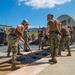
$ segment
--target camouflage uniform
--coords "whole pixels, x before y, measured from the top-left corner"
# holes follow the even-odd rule
[[[27,29],[24,29],[23,34],[23,38],[25,42],[24,45],[24,51],[28,51],[26,43],[28,43],[28,33]]]
[[[39,51],[42,45],[42,31],[38,31],[38,35],[39,45]]]
[[[18,37],[15,35],[11,35],[11,33],[8,37],[8,43],[12,51],[12,64],[15,63],[18,50]]]
[[[59,36],[59,34],[55,32],[50,32],[49,37],[50,50],[52,58],[53,56],[57,56],[58,49],[59,43],[59,39],[60,41]]]
[[[69,48],[70,40],[70,36],[67,26],[64,26],[64,31],[63,28],[61,30],[62,36],[60,40],[59,51],[59,55],[61,55],[62,46],[66,46],[67,50],[68,48],[68,52],[67,56],[71,56],[70,47]]]
[[[41,43],[41,36],[38,36],[39,44],[39,49],[40,51]]]
[[[10,39],[8,37],[9,37],[11,33],[15,28],[9,28],[6,32],[7,36],[7,41],[8,40]],[[9,46],[9,42],[8,44],[7,55],[7,57],[10,57],[11,47]]]
[[[8,41],[9,39],[10,34],[14,31],[12,30],[15,30],[15,28],[11,28],[6,32],[8,40],[7,38]],[[11,47],[9,46],[9,42],[8,44],[7,55],[7,57],[10,57]],[[18,53],[16,54],[21,55],[23,54],[20,53],[20,49],[18,44]]]
[[[11,68],[13,69],[17,68],[16,65],[16,64],[20,64],[20,62],[17,62],[16,59],[17,54],[19,45],[18,42],[20,39],[23,43],[24,41],[22,37],[22,33],[23,29],[24,28],[28,26],[28,21],[27,20],[23,20],[21,24],[16,27],[15,30],[14,29],[8,37],[8,43],[12,51],[12,63]]]
[[[67,36],[63,36],[60,41],[59,50],[61,51],[62,50],[62,46],[66,46],[67,50],[68,48],[68,52],[70,55],[70,49],[69,45],[70,41],[70,36],[65,35]],[[61,55],[61,52],[58,54]]]
[[[60,41],[59,36],[60,30],[59,26],[60,28],[60,22],[58,20],[54,20],[52,17],[51,19],[52,15],[50,14],[49,13],[48,18],[51,18],[50,19],[47,24],[50,29],[49,32],[49,40],[50,48],[51,56],[51,60],[49,60],[50,62],[57,63],[56,57],[57,55],[59,44],[59,39]],[[51,17],[49,17],[49,16],[50,16]]]
[[[30,36],[32,37],[32,41],[36,40],[35,39],[35,35],[33,34]]]
[[[10,56],[11,49],[9,45],[8,46],[7,53],[7,57],[11,57]]]

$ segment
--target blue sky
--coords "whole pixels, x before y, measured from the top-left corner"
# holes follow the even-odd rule
[[[75,0],[0,0],[0,24],[6,25],[4,24],[10,25],[14,27],[15,27],[23,21],[21,20],[27,19],[30,25],[29,26],[29,27],[33,27],[46,26],[47,22],[47,17],[46,19],[47,14],[52,13],[50,14],[54,14],[54,17],[55,19],[59,17],[59,16],[64,14],[75,15]]]

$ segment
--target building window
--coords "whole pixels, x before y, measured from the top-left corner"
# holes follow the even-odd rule
[[[68,23],[70,23],[70,19],[68,19]]]

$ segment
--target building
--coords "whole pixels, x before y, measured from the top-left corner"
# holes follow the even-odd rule
[[[28,31],[31,32],[36,32],[41,31],[42,28],[28,28]]]
[[[0,24],[0,29],[6,30],[11,27],[13,26],[9,26]]]
[[[70,15],[64,14],[62,15],[57,18],[61,23],[63,25],[71,26],[75,26],[75,15]]]
[[[67,25],[69,27],[70,25],[70,29],[69,29],[71,33],[71,44],[73,40],[74,42],[75,40],[75,15],[70,15],[64,14],[62,15],[57,18],[61,23],[61,25]]]

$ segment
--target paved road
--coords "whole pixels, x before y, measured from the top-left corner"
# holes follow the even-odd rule
[[[66,56],[67,52],[68,51],[64,52],[63,52],[61,57],[58,57],[58,63],[53,65],[49,64],[51,65],[48,66],[42,71],[38,74],[36,75],[75,75],[75,49],[74,44],[72,47],[71,45],[71,50],[72,56]]]
[[[52,64],[49,62],[50,56],[49,54],[48,56],[43,58],[39,60],[34,62],[31,64],[27,66],[23,66],[25,67],[19,69],[7,74],[8,75],[75,75],[75,49],[74,45],[70,45],[71,49],[72,56],[66,56],[67,54],[67,49],[66,51],[62,51],[62,56],[61,57],[57,57],[58,63],[56,64]]]
[[[5,57],[7,56],[7,52],[8,46],[0,46],[0,58]],[[38,50],[38,45],[29,45],[29,47],[30,47],[32,51],[37,50]],[[23,53],[24,52],[22,48],[20,48],[20,51]],[[23,48],[23,44],[19,44],[22,46]]]
[[[0,46],[0,58],[5,57],[7,54],[7,47],[9,46]]]
[[[7,51],[7,46],[0,46],[0,53],[3,52]]]

